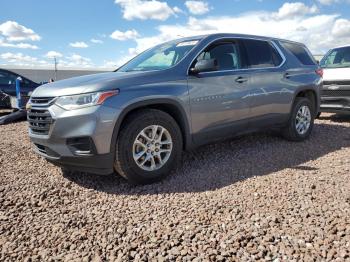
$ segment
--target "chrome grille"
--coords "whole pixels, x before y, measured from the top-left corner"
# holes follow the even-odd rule
[[[46,109],[39,109],[35,108],[37,109],[30,109],[27,113],[27,118],[29,123],[29,127],[31,131],[33,134],[44,135],[48,135],[52,121],[53,121],[50,112]]]
[[[53,101],[54,97],[31,97],[30,99],[30,103],[36,105],[40,106],[41,105],[45,105],[49,104]]]

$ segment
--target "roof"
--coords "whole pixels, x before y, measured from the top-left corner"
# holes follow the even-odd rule
[[[303,44],[298,42],[289,40],[288,39],[284,39],[273,37],[266,36],[252,35],[247,34],[229,33],[215,33],[211,34],[201,35],[195,36],[185,37],[174,40],[181,41],[198,40],[208,38],[231,38],[229,37],[236,38],[254,38],[264,40],[269,40],[282,41],[289,42],[297,44]]]

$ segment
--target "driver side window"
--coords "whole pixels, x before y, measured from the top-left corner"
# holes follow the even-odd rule
[[[220,42],[222,43],[217,43],[212,45],[204,51],[198,56],[197,61],[202,60],[204,60],[215,59],[217,63],[218,68],[217,71],[230,70],[241,69],[241,64],[240,60],[238,44],[234,42]]]

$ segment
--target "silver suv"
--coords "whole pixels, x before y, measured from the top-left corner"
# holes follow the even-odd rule
[[[278,128],[286,139],[297,141],[301,141],[309,137],[313,127],[314,117],[319,113],[320,90],[322,83],[321,70],[304,45],[284,40],[263,37],[232,34],[214,34],[203,36],[184,38],[162,44],[148,50],[136,57],[114,72],[78,77],[41,86],[34,91],[28,105],[29,134],[36,152],[52,162],[68,168],[100,174],[109,174],[115,171],[133,183],[149,183],[164,177],[178,164],[183,150],[190,150],[200,145],[241,134],[269,128]]]

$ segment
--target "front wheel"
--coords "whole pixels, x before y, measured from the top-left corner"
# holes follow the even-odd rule
[[[175,120],[168,114],[160,110],[148,109],[146,110],[137,112],[130,115],[124,123],[116,144],[116,157],[114,167],[117,172],[134,184],[146,184],[154,182],[163,178],[171,172],[177,165],[181,157],[182,151],[182,137],[180,129]]]
[[[283,129],[282,134],[286,139],[293,141],[303,141],[309,137],[312,131],[314,123],[314,119],[315,113],[311,102],[309,99],[302,97],[298,97],[295,102],[287,126]]]

